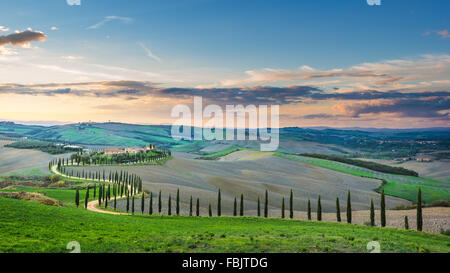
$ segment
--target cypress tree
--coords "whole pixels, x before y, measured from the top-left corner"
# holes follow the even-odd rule
[[[102,200],[102,187],[100,184],[99,189],[98,200],[99,206],[101,206]]]
[[[266,189],[265,193],[265,197],[264,210],[264,217],[267,218],[268,216],[268,192]]]
[[[141,204],[141,211],[142,215],[144,213],[145,205],[145,193],[142,193]]]
[[[307,214],[308,220],[311,220],[312,219],[311,214],[311,206],[310,199],[308,199],[307,208]]]
[[[108,206],[108,199],[106,197],[105,204],[105,208],[109,207]]]
[[[384,189],[382,190],[380,206],[380,210],[381,226],[384,227],[386,226],[386,220],[385,203],[385,196]]]
[[[283,196],[282,200],[281,213],[281,218],[285,218],[285,200]]]
[[[221,215],[221,191],[219,188],[218,193],[218,197],[217,212],[217,216],[220,217]]]
[[[199,198],[197,198],[196,205],[196,216],[200,216],[200,203]]]
[[[128,214],[129,211],[129,196],[127,193],[127,197],[126,210]]]
[[[351,199],[351,195],[350,190],[348,190],[347,201],[347,223],[352,223],[352,216]]]
[[[88,185],[85,197],[85,209],[87,209],[89,198],[89,187]]]
[[[169,193],[168,204],[168,215],[171,215],[171,196]]]
[[[421,190],[420,186],[418,191],[417,206],[417,229],[418,231],[422,231],[423,222],[422,215],[422,198]]]
[[[77,208],[79,207],[79,189],[76,189],[75,203]]]
[[[237,200],[235,196],[234,201],[234,203],[233,216],[237,216]]]
[[[114,210],[116,210],[117,204],[117,197],[118,196],[114,195]]]
[[[336,210],[337,222],[341,222],[341,219],[340,206],[339,198],[336,198]]]
[[[293,219],[293,213],[294,215],[293,206],[293,191],[291,188],[290,195],[290,218]]]
[[[190,205],[189,212],[189,216],[193,216],[193,199],[191,195],[190,200]]]
[[[132,199],[132,210],[131,208],[132,212],[133,216],[135,211],[135,206],[134,201],[135,199],[133,194]]]
[[[317,220],[320,221],[322,220],[322,212],[321,201],[321,197],[319,194],[318,198],[317,213]]]
[[[375,226],[375,215],[374,206],[373,199],[371,199],[370,212],[370,222],[371,226]]]
[[[409,225],[408,216],[405,216],[404,219],[404,223],[406,231],[407,230],[409,230]]]
[[[260,198],[258,194],[257,203],[257,216],[260,217],[261,216],[260,207]],[[236,203],[236,198],[235,201]]]
[[[241,194],[240,203],[240,216],[244,216],[244,199],[243,194]]]
[[[209,204],[209,217],[212,217],[212,211],[211,204]]]
[[[94,184],[94,191],[93,198],[96,198],[96,186],[98,185]]]
[[[176,215],[179,215],[180,211],[180,203],[179,205],[180,200],[179,189],[177,189],[176,202]]]
[[[158,213],[161,214],[162,208],[161,192],[161,190],[159,191],[158,200]]]
[[[149,215],[152,215],[153,213],[153,194],[154,193],[150,192],[150,196],[149,207]]]

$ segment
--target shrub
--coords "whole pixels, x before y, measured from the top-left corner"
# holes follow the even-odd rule
[[[54,174],[56,175],[52,175],[50,178],[51,183],[56,183],[60,181],[61,177],[60,175]]]
[[[440,230],[440,234],[450,236],[450,229],[445,229],[445,231],[442,227]]]

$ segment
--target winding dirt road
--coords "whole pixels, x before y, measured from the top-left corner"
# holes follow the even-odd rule
[[[88,202],[87,209],[88,210],[93,211],[99,213],[109,214],[116,215],[130,215],[126,213],[115,212],[111,211],[103,210],[97,207],[98,203],[99,205],[99,200],[96,200]],[[82,178],[70,176],[59,172],[57,169],[57,165],[53,165],[51,169],[52,172],[57,175],[68,178],[84,180],[89,181],[91,181],[83,178]]]

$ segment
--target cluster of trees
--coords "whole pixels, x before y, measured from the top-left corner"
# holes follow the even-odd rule
[[[313,154],[301,154],[304,156],[335,161],[348,164],[357,166],[369,169],[375,171],[386,173],[402,175],[413,176],[418,177],[418,173],[412,170],[407,169],[400,167],[394,167],[386,165],[368,161],[359,160],[340,157],[335,155]]]
[[[134,207],[134,196],[140,192],[138,188],[133,188],[132,184],[130,185],[123,184],[117,183],[112,184],[100,184],[88,185],[86,191],[84,203],[84,208],[87,209],[90,196],[90,191],[93,191],[93,199],[98,198],[99,207],[103,204],[106,209],[109,201],[111,205],[111,198],[114,197],[113,207],[115,211],[117,207],[117,198],[126,195],[128,202],[130,197],[130,195],[133,200],[133,209]],[[76,190],[75,203],[78,208],[80,204],[80,198],[79,189]],[[129,207],[127,204],[127,208]],[[133,211],[134,214],[134,208]]]
[[[16,142],[5,145],[5,147],[7,147],[19,149],[33,149],[38,150],[51,154],[62,154],[70,152],[75,151],[74,149],[66,148],[65,149],[63,145],[56,145],[55,143],[43,141],[33,140],[21,140]]]
[[[97,152],[85,153],[81,152],[77,153],[71,155],[70,159],[67,159],[67,164],[74,165],[103,165],[124,164],[143,163],[154,162],[162,160],[167,158],[171,156],[171,150],[158,150],[154,149],[154,150],[145,151],[141,151],[136,153],[125,153],[109,155],[105,155],[104,152]]]

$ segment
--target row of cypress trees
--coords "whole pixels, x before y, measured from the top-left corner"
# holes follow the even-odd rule
[[[108,202],[111,198],[111,187],[104,184],[99,186],[99,206],[103,201],[108,208]],[[417,216],[417,230],[421,231],[423,226],[421,191],[420,187],[418,191]],[[386,227],[386,212],[385,195],[384,190],[382,190],[380,202],[380,213],[381,227]],[[352,223],[351,193],[348,189],[347,198],[347,207],[346,209],[347,223]],[[127,200],[126,211],[129,212],[130,208],[130,195],[131,197],[131,211],[133,215],[135,211],[134,195],[127,194]],[[375,212],[373,199],[371,199],[370,206],[370,225],[375,227]],[[222,206],[221,191],[219,188],[217,198],[217,216],[222,216]],[[317,221],[322,221],[322,213],[321,196],[319,195],[317,201]],[[175,206],[175,211],[176,215],[180,215],[180,192],[177,188]],[[292,220],[294,211],[293,204],[293,192],[291,189],[289,204],[289,216]],[[340,200],[336,197],[336,221],[341,222]],[[266,189],[264,203],[264,217],[268,218],[268,192]],[[244,216],[244,195],[240,194],[240,201],[239,216]],[[113,184],[114,206],[116,210],[118,188],[118,184]],[[148,213],[153,215],[153,193],[150,191],[149,198],[150,200]],[[312,220],[311,203],[308,198],[307,207],[307,214],[308,220]],[[142,191],[141,200],[141,213],[143,214],[145,210],[145,193]],[[172,198],[169,193],[168,202],[168,209],[167,214],[172,216]],[[158,196],[158,213],[161,214],[162,208],[161,190]],[[283,196],[281,208],[281,218],[285,218],[285,199]],[[191,195],[189,205],[189,216],[193,216],[193,198]],[[200,216],[200,199],[196,198],[196,216]],[[237,216],[237,197],[234,198],[233,216]],[[260,199],[258,195],[257,202],[257,216],[261,217],[260,204]],[[90,187],[88,185],[85,198],[85,208],[87,208]],[[211,218],[213,215],[211,203],[208,203],[208,214]],[[75,202],[78,208],[79,205],[79,191],[77,188]],[[409,225],[407,216],[405,216],[405,228],[409,230]],[[94,199],[96,196],[96,191],[97,185],[94,185]]]

